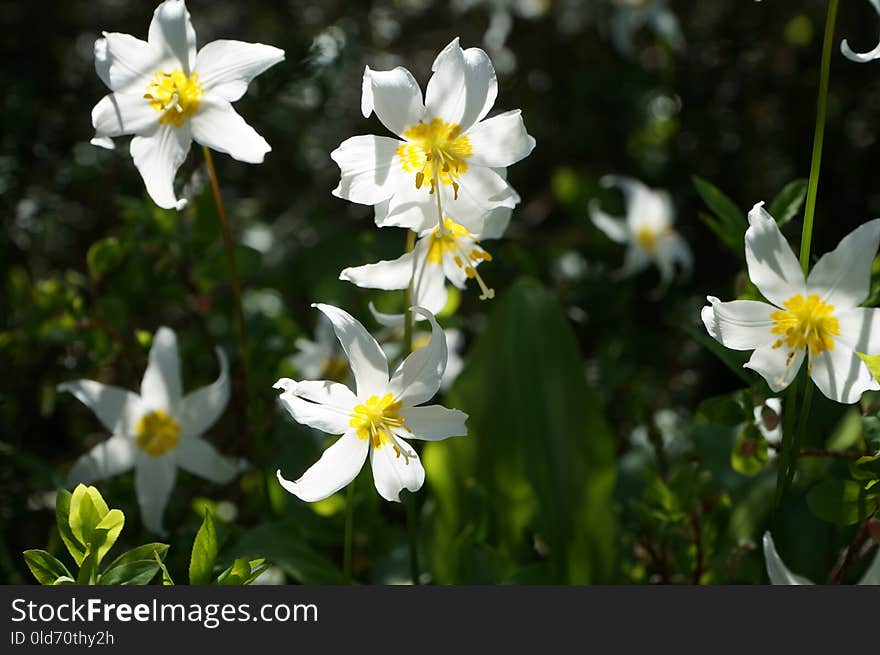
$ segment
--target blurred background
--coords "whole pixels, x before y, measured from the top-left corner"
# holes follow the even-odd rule
[[[722,402],[761,403],[769,390],[756,376],[739,377],[702,343],[699,311],[708,293],[730,300],[743,290],[742,258],[722,245],[698,215],[711,212],[695,190],[692,175],[711,181],[744,211],[808,174],[826,2],[591,0],[419,0],[242,2],[188,0],[200,46],[219,37],[271,44],[286,50],[286,61],[257,78],[236,108],[274,148],[259,167],[214,157],[236,240],[252,354],[252,392],[245,420],[232,299],[224,254],[200,150],[194,147],[176,179],[191,205],[179,215],[153,206],[121,138],[115,152],[91,146],[90,109],[107,91],[94,71],[93,43],[103,29],[145,37],[155,3],[118,0],[57,1],[5,3],[2,10],[0,193],[2,201],[0,329],[0,582],[32,583],[20,551],[30,548],[60,549],[51,503],[73,460],[107,436],[89,409],[54,390],[61,381],[86,378],[137,389],[154,329],[167,324],[179,333],[185,389],[206,385],[216,377],[214,343],[234,357],[234,396],[222,420],[206,436],[226,454],[245,456],[253,463],[244,477],[222,488],[181,472],[166,515],[169,569],[183,571],[205,506],[218,516],[225,555],[266,556],[274,565],[270,582],[339,582],[344,502],[340,495],[310,506],[285,493],[273,480],[276,467],[292,480],[319,456],[326,439],[294,423],[277,406],[271,386],[279,376],[303,377],[293,360],[297,339],[315,340],[317,301],[338,304],[378,333],[366,306],[371,299],[388,311],[402,307],[403,295],[368,291],[338,280],[341,268],[400,256],[407,236],[402,230],[374,228],[371,209],[330,196],[340,173],[328,155],[342,140],[357,134],[387,134],[377,119],[359,113],[362,69],[409,68],[425,88],[433,58],[453,38],[488,51],[500,77],[496,112],[519,107],[538,147],[508,174],[522,198],[504,240],[486,244],[495,260],[479,269],[499,297],[482,303],[473,288],[455,296],[442,321],[461,332],[464,369],[443,402],[471,413],[470,435],[422,449],[428,480],[417,498],[423,581],[441,583],[558,582],[765,583],[760,536],[769,527],[790,568],[824,582],[856,530],[817,517],[805,500],[812,483],[846,471],[846,461],[804,459],[795,485],[774,519],[771,515],[776,466],[733,461],[745,420],[716,411]],[[856,225],[880,215],[879,167],[880,63],[857,66],[835,48],[813,253],[825,253]],[[599,196],[608,212],[624,212],[621,195],[597,187],[607,173],[629,175],[671,193],[677,212],[676,227],[693,249],[696,269],[658,298],[656,268],[612,284],[624,250],[591,225],[587,203]],[[354,574],[362,582],[408,581],[405,507],[380,501],[366,470],[356,482]],[[809,438],[813,446],[857,447],[862,437],[858,410],[816,400]],[[132,474],[96,483],[110,505],[126,511],[125,546],[153,540],[139,521]],[[868,2],[846,2],[836,32],[860,52],[874,48],[880,22]],[[794,244],[800,239],[800,214],[784,230]],[[865,562],[855,562],[843,579],[856,579]]]

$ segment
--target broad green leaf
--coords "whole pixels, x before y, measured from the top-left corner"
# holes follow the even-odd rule
[[[148,543],[135,548],[120,555],[107,567],[107,570],[131,562],[153,559],[155,553],[159,556],[160,560],[163,560],[170,546],[160,543]]]
[[[876,480],[880,479],[880,456],[864,456],[854,462],[850,463],[850,473],[855,479],[864,481],[871,480]]]
[[[70,586],[78,584],[73,578],[69,576],[61,576],[55,580],[52,584],[54,586]]]
[[[732,200],[719,189],[709,182],[697,176],[693,176],[692,181],[698,193],[706,204],[718,217],[721,223],[731,235],[736,235],[740,243],[748,225],[746,214]]]
[[[860,483],[850,480],[842,480],[832,479],[821,482],[810,490],[807,496],[807,502],[810,509],[817,517],[828,522],[840,525],[849,525],[854,524],[869,516],[878,509],[878,495],[867,492]]]
[[[97,489],[80,484],[75,489],[72,495],[70,504],[69,521],[72,532],[79,542],[87,546],[92,542],[93,537],[92,533],[104,517],[110,511]]]
[[[736,426],[752,419],[751,415],[746,411],[737,393],[711,397],[701,402],[696,411],[697,418],[716,425],[731,427]]]
[[[246,557],[240,557],[235,560],[232,566],[223,571],[217,578],[217,584],[224,585],[246,585],[253,581],[268,566],[263,558],[250,560]]]
[[[855,352],[859,357],[867,366],[875,380],[880,381],[880,355],[870,355],[859,352]]]
[[[81,543],[74,534],[70,526],[69,517],[72,494],[65,489],[59,489],[56,498],[56,517],[58,529],[61,537],[69,552],[78,566],[81,565],[85,552],[85,544]]]
[[[174,586],[174,583],[167,568],[158,552],[154,552],[154,559],[162,572],[162,586]]]
[[[199,585],[210,584],[214,565],[218,551],[218,545],[216,532],[213,520],[210,512],[205,512],[205,517],[194,541],[189,569],[189,580],[191,585]]]
[[[98,568],[95,553],[88,547],[76,578],[77,585],[95,585],[98,575]]]
[[[780,227],[784,225],[794,218],[800,211],[806,198],[808,182],[806,179],[797,179],[787,184],[772,201],[769,206],[768,212],[772,215]]]
[[[99,579],[99,584],[104,585],[148,585],[160,568],[158,564],[155,560],[142,560],[138,561],[127,562],[110,568],[101,575]]]
[[[89,273],[93,279],[100,279],[111,269],[118,265],[122,260],[124,256],[124,249],[119,240],[114,237],[108,237],[93,243],[87,252],[86,260]]]
[[[121,510],[113,509],[104,516],[96,527],[94,533],[99,535],[103,530],[103,538],[100,544],[95,544],[96,562],[98,565],[106,554],[115,543],[124,525],[124,515]]]
[[[46,551],[45,550],[27,550],[23,552],[24,559],[31,572],[41,585],[51,585],[55,584],[56,580],[61,577],[71,577],[71,575],[63,563]]]

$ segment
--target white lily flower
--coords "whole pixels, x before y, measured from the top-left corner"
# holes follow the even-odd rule
[[[344,380],[348,373],[348,365],[337,342],[332,324],[327,317],[321,314],[315,328],[315,341],[299,338],[294,342],[298,352],[289,359],[303,379],[318,379],[323,378],[338,381]]]
[[[784,563],[776,550],[771,534],[768,530],[763,536],[763,548],[767,573],[771,584],[776,585],[814,585],[812,581],[805,577],[792,573]],[[862,585],[880,585],[880,551],[879,549],[873,561],[860,580],[855,584]]]
[[[849,46],[848,42],[845,38],[841,44],[841,48],[842,54],[852,61],[860,63],[865,63],[880,58],[880,43],[873,49],[864,53],[857,53]],[[880,0],[869,0],[874,9],[880,14]]]
[[[329,305],[313,305],[327,315],[346,354],[355,379],[355,393],[345,385],[330,381],[297,381],[287,378],[280,379],[273,387],[283,391],[279,399],[296,421],[327,433],[343,435],[298,480],[291,482],[277,472],[278,481],[286,490],[307,502],[318,501],[331,495],[349,484],[360,473],[369,452],[374,484],[379,494],[388,501],[399,501],[401,490],[418,491],[424,482],[425,472],[417,454],[404,439],[440,440],[451,436],[466,435],[466,414],[437,405],[417,406],[430,400],[438,391],[447,361],[447,347],[443,332],[430,312],[418,306],[411,310],[424,315],[431,324],[432,334],[428,345],[410,354],[389,379],[388,362],[380,346],[361,324],[345,311]]]
[[[187,201],[176,199],[173,187],[175,173],[185,159],[193,141],[244,162],[260,164],[271,147],[232,107],[231,103],[241,98],[253,78],[284,59],[284,51],[270,46],[230,40],[216,40],[196,51],[196,37],[184,0],[166,0],[155,9],[146,42],[123,33],[105,33],[95,44],[95,66],[98,75],[111,91],[92,110],[92,121],[95,132],[94,145],[113,149],[113,137],[133,135],[129,151],[151,197],[160,207],[182,209]]]
[[[684,37],[677,17],[669,7],[666,0],[612,0],[615,11],[611,21],[611,36],[616,48],[624,55],[631,55],[634,50],[634,38],[636,33],[646,27],[665,40],[673,50],[680,51],[684,49],[685,43]]]
[[[775,393],[785,389],[794,379],[809,350],[809,374],[822,393],[831,400],[849,404],[857,402],[865,391],[880,388],[867,366],[856,353],[880,354],[880,309],[858,307],[869,294],[872,264],[880,241],[880,218],[863,224],[844,238],[835,250],[821,257],[806,279],[796,257],[771,216],[757,203],[749,214],[749,226],[745,235],[745,252],[750,279],[770,303],[747,300],[723,302],[712,296],[707,297],[710,304],[702,309],[702,319],[710,335],[726,347],[736,350],[755,350],[745,366],[761,374]]]
[[[782,438],[782,423],[781,419],[782,405],[782,400],[779,398],[767,398],[763,403],[754,407],[753,412],[754,424],[764,439],[770,444],[777,445],[781,444]],[[772,459],[777,455],[775,449],[768,449],[768,457]]]
[[[222,414],[228,402],[230,389],[226,355],[218,348],[216,352],[220,363],[220,375],[212,384],[183,395],[176,334],[168,327],[160,327],[155,334],[139,393],[89,380],[77,380],[59,385],[59,391],[68,391],[92,410],[112,436],[78,459],[69,473],[68,486],[72,487],[79,483],[89,484],[96,480],[114,476],[135,468],[135,488],[144,524],[151,531],[164,535],[163,514],[174,485],[178,467],[218,484],[228,483],[246,468],[244,460],[223,457],[202,435]]]
[[[401,67],[388,71],[374,71],[367,67],[363,78],[362,113],[367,118],[374,111],[381,121],[397,138],[368,135],[351,137],[330,154],[341,170],[341,181],[332,194],[354,202],[376,206],[376,223],[380,226],[402,226],[421,232],[438,224],[437,203],[472,233],[482,232],[482,220],[493,207],[514,207],[520,198],[504,178],[503,169],[526,157],[534,148],[535,140],[526,132],[519,109],[483,120],[496,100],[497,84],[495,72],[487,54],[479,48],[461,49],[457,37],[435,58],[424,101],[419,85],[409,71]]]
[[[635,179],[623,176],[609,175],[600,179],[600,185],[605,188],[616,186],[622,190],[626,204],[626,218],[622,219],[612,217],[601,210],[598,199],[592,200],[589,207],[592,223],[614,242],[628,245],[620,275],[627,276],[640,272],[653,262],[658,268],[661,276],[661,285],[666,285],[674,278],[677,265],[684,275],[690,274],[693,264],[692,254],[686,242],[673,228],[675,213],[668,193],[652,189]]]

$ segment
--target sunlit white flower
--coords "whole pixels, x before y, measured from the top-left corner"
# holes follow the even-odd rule
[[[841,44],[841,51],[847,58],[855,62],[864,63],[880,58],[880,43],[873,49],[864,53],[858,53],[852,50],[845,38]],[[880,14],[880,0],[869,0],[876,11]]]
[[[217,349],[221,373],[214,383],[183,395],[176,335],[170,328],[160,327],[154,336],[147,367],[138,393],[90,380],[77,380],[59,385],[59,391],[68,391],[92,410],[112,436],[78,459],[68,476],[68,485],[85,484],[135,469],[135,488],[144,524],[151,531],[163,534],[163,514],[174,485],[178,467],[219,484],[228,483],[245,468],[245,461],[221,456],[214,447],[200,436],[222,415],[229,398],[228,362],[222,350]]]
[[[112,92],[100,100],[91,112],[95,134],[92,144],[113,149],[113,137],[133,135],[129,151],[151,197],[161,207],[182,209],[186,201],[177,199],[173,187],[175,173],[186,157],[193,141],[244,162],[259,164],[271,149],[268,143],[236,113],[231,104],[242,97],[252,79],[285,58],[283,50],[270,46],[230,40],[217,40],[196,51],[196,37],[184,0],[166,0],[155,9],[146,42],[123,33],[106,33],[94,43],[96,72]]]
[[[749,214],[749,226],[745,235],[745,252],[750,280],[770,303],[748,300],[725,302],[711,296],[702,311],[702,319],[710,335],[729,349],[755,351],[745,366],[761,374],[774,392],[781,391],[793,381],[809,350],[809,374],[824,396],[841,403],[856,403],[864,391],[880,389],[867,366],[856,353],[880,355],[880,310],[858,307],[868,296],[873,262],[880,240],[880,218],[863,224],[841,240],[837,248],[819,259],[806,279],[796,257],[771,216],[757,203]]]
[[[362,111],[365,118],[375,111],[382,123],[399,138],[368,135],[351,137],[330,154],[341,170],[341,179],[333,195],[356,202],[375,206],[377,224],[407,227],[421,232],[438,224],[438,201],[445,212],[473,233],[481,233],[483,219],[490,210],[499,206],[512,208],[520,199],[504,177],[502,170],[528,155],[536,143],[527,133],[519,109],[483,120],[496,100],[497,84],[495,72],[487,54],[479,48],[462,49],[456,37],[436,58],[424,101],[420,87],[410,72],[401,66],[389,71],[374,71],[367,67],[363,76]]]
[[[754,407],[753,412],[754,424],[764,439],[771,445],[777,445],[781,444],[782,436],[782,424],[781,420],[782,402],[781,398],[767,398],[763,403]],[[768,456],[771,458],[775,457],[776,453],[775,449],[772,448],[768,450]]]
[[[666,0],[611,0],[614,9],[614,13],[611,19],[611,36],[616,48],[623,54],[630,55],[634,52],[634,37],[640,30],[647,28],[666,41],[673,50],[682,50],[685,44],[684,37],[677,17],[669,7]]]
[[[767,573],[771,584],[776,585],[814,585],[812,581],[802,576],[792,573],[782,560],[777,552],[771,535],[768,530],[763,536],[763,548]],[[873,561],[862,577],[856,584],[861,585],[880,585],[880,551],[879,549]]]
[[[295,344],[298,352],[289,358],[300,377],[306,379],[330,379],[336,381],[342,381],[346,378],[348,371],[348,366],[334,333],[333,325],[325,315],[321,314],[315,328],[315,341],[302,338],[296,339]]]
[[[438,391],[447,361],[447,347],[443,332],[430,312],[420,307],[413,307],[413,311],[424,315],[432,326],[430,342],[408,356],[390,378],[386,356],[376,341],[357,320],[342,310],[329,305],[313,305],[327,315],[346,354],[355,379],[356,392],[342,384],[330,381],[296,381],[285,377],[274,386],[283,391],[279,399],[296,421],[327,433],[341,436],[296,482],[287,481],[278,470],[277,477],[284,488],[304,501],[311,502],[326,498],[350,483],[361,469],[369,453],[375,487],[381,496],[390,501],[399,501],[401,490],[418,491],[424,482],[425,471],[416,452],[409,445],[405,439],[441,440],[451,436],[466,435],[466,414],[437,405],[417,406],[430,400]]]
[[[464,345],[464,336],[460,330],[453,328],[444,330],[448,354],[446,368],[442,377],[440,387],[441,391],[447,391],[457,378],[464,366],[464,361],[462,357],[462,352]],[[390,361],[402,355],[403,347],[398,328],[389,332],[394,335],[394,340],[381,342],[383,352]],[[430,343],[431,333],[426,331],[418,330],[413,334],[412,341],[413,351],[426,346]],[[395,327],[402,327],[403,323],[401,314],[399,323]],[[386,314],[380,316],[387,317],[392,316]]]
[[[687,244],[673,228],[675,213],[670,197],[666,192],[654,190],[635,179],[622,176],[606,176],[600,179],[600,186],[607,187],[616,186],[623,191],[626,204],[626,219],[614,218],[602,211],[598,200],[594,199],[590,204],[590,214],[593,223],[613,241],[627,245],[621,275],[632,275],[644,269],[652,262],[658,267],[661,277],[661,284],[665,285],[674,278],[677,265],[685,275],[692,270],[692,254]]]

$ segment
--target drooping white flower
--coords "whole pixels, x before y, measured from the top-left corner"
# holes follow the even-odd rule
[[[365,70],[362,91],[362,113],[366,118],[374,111],[381,121],[397,138],[368,135],[351,137],[330,154],[341,170],[341,179],[333,195],[358,203],[375,206],[377,226],[404,226],[421,232],[438,224],[438,200],[445,212],[474,234],[482,231],[482,222],[489,211],[498,206],[512,208],[520,199],[504,178],[503,169],[522,159],[532,151],[536,141],[526,132],[519,109],[483,120],[496,100],[497,84],[495,72],[487,54],[479,48],[461,49],[457,37],[436,57],[424,100],[419,85],[409,71],[401,67],[388,71]]]
[[[792,573],[781,559],[775,547],[771,534],[768,530],[763,536],[763,548],[767,573],[771,584],[776,585],[814,585],[812,581],[805,577]],[[880,551],[879,549],[873,561],[860,580],[855,584],[862,585],[880,585]]]
[[[222,456],[202,435],[222,415],[229,398],[228,362],[222,350],[217,349],[221,375],[212,384],[183,395],[176,335],[170,328],[160,327],[154,336],[139,394],[92,380],[77,380],[59,385],[59,391],[68,391],[92,410],[112,436],[78,459],[69,473],[67,485],[86,484],[135,469],[135,488],[144,524],[152,532],[163,534],[163,514],[174,485],[178,467],[219,484],[228,483],[245,468],[245,461]]]
[[[880,218],[864,224],[843,238],[835,250],[821,257],[806,279],[796,257],[771,216],[757,203],[749,214],[749,226],[745,235],[745,252],[750,280],[770,303],[748,300],[725,302],[709,295],[710,304],[702,309],[702,319],[710,335],[726,347],[737,350],[755,350],[745,366],[761,374],[775,393],[791,384],[809,350],[809,374],[822,393],[832,400],[848,404],[857,402],[864,391],[880,389],[867,366],[856,353],[880,354],[880,310],[859,307],[869,294],[872,264],[880,241]]]
[[[860,63],[865,63],[880,58],[880,43],[873,49],[864,53],[858,53],[852,50],[845,38],[841,44],[841,48],[842,54],[852,61]],[[880,0],[869,0],[876,11],[880,14]]]
[[[600,179],[600,185],[606,188],[616,186],[623,191],[626,204],[626,219],[614,218],[602,211],[598,199],[592,201],[589,208],[592,222],[613,241],[627,245],[623,266],[620,273],[625,276],[637,273],[644,269],[652,262],[659,268],[662,285],[668,284],[674,277],[677,265],[685,275],[690,272],[693,264],[691,251],[687,244],[673,228],[675,213],[670,197],[666,192],[651,189],[639,181],[629,177],[609,175]]]
[[[151,197],[160,207],[182,209],[187,201],[177,199],[173,187],[175,173],[185,159],[193,141],[244,162],[259,164],[271,149],[268,143],[236,113],[231,104],[242,97],[252,79],[285,58],[283,50],[265,45],[229,40],[216,40],[196,51],[196,37],[184,0],[166,0],[155,9],[146,42],[123,33],[105,33],[95,44],[95,65],[98,75],[111,91],[92,110],[92,122],[96,133],[92,143],[105,148],[114,148],[112,138],[132,134],[131,155]]]
[[[762,436],[769,444],[776,445],[781,444],[782,436],[782,423],[781,419],[782,405],[782,400],[779,398],[767,398],[762,404],[756,405],[753,409],[754,424]],[[768,450],[768,457],[772,458],[776,456],[776,450],[772,448]]]
[[[685,41],[678,19],[665,0],[611,0],[614,10],[611,20],[611,36],[617,50],[622,54],[629,56],[634,52],[634,37],[640,30],[647,28],[666,41],[671,48],[678,51],[684,49]]]
[[[431,337],[428,345],[410,354],[390,377],[386,357],[379,345],[358,321],[342,310],[329,305],[313,305],[327,315],[346,354],[355,379],[356,390],[332,381],[297,381],[287,378],[280,379],[274,386],[283,391],[279,399],[296,421],[327,433],[342,436],[296,481],[285,480],[279,469],[277,476],[281,486],[302,500],[312,502],[326,498],[347,485],[358,475],[369,453],[375,487],[381,496],[390,501],[399,501],[401,490],[418,491],[424,482],[425,472],[417,454],[405,439],[441,440],[451,436],[466,435],[466,414],[437,405],[417,406],[430,400],[438,391],[447,362],[447,347],[443,332],[430,312],[420,307],[412,307],[413,311],[424,315],[431,324]]]

